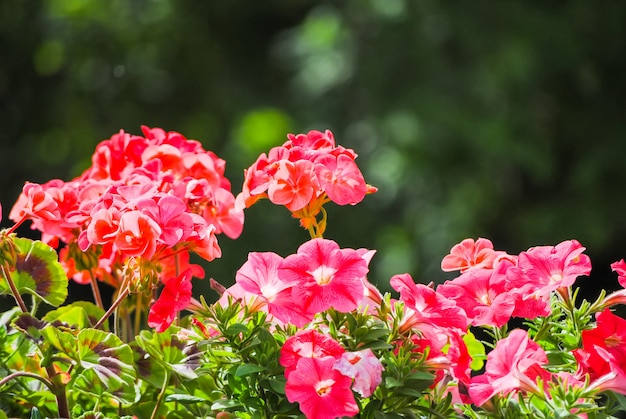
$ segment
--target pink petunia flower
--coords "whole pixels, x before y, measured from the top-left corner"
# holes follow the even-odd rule
[[[310,240],[299,247],[297,253],[287,257],[279,268],[278,275],[284,281],[295,284],[292,293],[294,301],[301,302],[304,312],[321,312],[332,307],[341,312],[349,312],[357,308],[364,296],[364,287],[362,279],[368,272],[367,261],[355,249],[340,249],[338,244],[331,240],[318,238]]]
[[[585,249],[577,240],[570,240],[559,243],[555,246],[538,246],[521,253],[518,258],[518,271],[510,270],[509,273],[517,272],[517,275],[509,275],[509,283],[511,287],[522,288],[526,285],[531,285],[536,295],[540,297],[548,295],[553,291],[571,286],[579,276],[589,274],[591,270],[590,258],[583,253]]]
[[[619,260],[621,261],[615,262],[610,265],[612,270],[618,274],[618,281],[622,287],[626,288],[626,263],[623,259]]]
[[[296,369],[288,376],[285,391],[287,398],[290,402],[298,402],[301,410],[308,419],[331,419],[355,416],[360,411],[355,401],[351,386],[352,379],[334,368],[335,364],[335,358],[329,356],[320,358],[303,358],[298,361]]]
[[[450,299],[454,300],[458,306],[463,309],[474,326],[482,326],[486,325],[500,327],[507,323],[510,319],[515,307],[515,303],[512,295],[506,291],[506,270],[513,265],[509,260],[501,260],[496,269],[476,268],[468,270],[456,278],[437,287],[437,292]]]
[[[283,257],[271,252],[252,252],[248,255],[248,259],[236,273],[236,282],[245,291],[259,297],[268,312],[281,322],[294,324],[298,327],[302,327],[313,319],[315,313],[303,311],[303,306],[292,299],[292,293],[294,282],[283,281],[278,275],[278,269],[283,261]]]
[[[537,379],[549,380],[551,374],[540,366],[548,362],[546,353],[540,346],[529,338],[526,331],[521,329],[514,329],[509,336],[497,342],[496,346],[488,355],[484,374],[472,378],[469,387],[469,394],[475,405],[481,406],[496,394],[505,395],[517,391],[523,391],[537,393],[541,392],[537,385]]]
[[[400,293],[400,300],[405,303],[406,318],[403,327],[407,329],[424,323],[431,324],[444,328],[453,328],[465,330],[469,323],[465,312],[452,300],[437,292],[432,288],[422,284],[416,284],[410,275],[406,273],[395,275],[390,279],[390,284],[392,288]]]
[[[292,371],[296,369],[298,362],[301,358],[319,358],[331,356],[334,359],[339,359],[345,351],[341,345],[332,338],[314,330],[302,330],[287,339],[280,352],[279,364],[285,368],[285,376],[288,377]]]

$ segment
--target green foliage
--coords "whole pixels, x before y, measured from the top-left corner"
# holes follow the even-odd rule
[[[68,278],[58,260],[58,256],[55,250],[48,245],[40,241],[35,241],[25,238],[16,238],[12,239],[15,246],[16,254],[15,270],[11,275],[19,294],[30,294],[56,307],[62,304],[67,297]],[[0,281],[0,294],[12,294],[7,281]]]

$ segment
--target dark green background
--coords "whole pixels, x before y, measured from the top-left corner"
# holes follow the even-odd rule
[[[178,131],[201,142],[227,161],[227,172],[236,194],[241,188],[242,172],[261,152],[283,142],[287,133],[331,128],[339,144],[355,149],[366,180],[381,190],[354,208],[330,206],[328,236],[344,247],[365,247],[379,250],[372,263],[370,279],[385,289],[390,275],[409,271],[419,282],[440,281],[452,276],[439,271],[440,261],[452,245],[467,237],[490,237],[497,248],[517,253],[530,247],[576,238],[587,248],[594,264],[593,280],[585,280],[587,293],[619,286],[607,264],[626,256],[624,213],[626,207],[624,157],[626,153],[626,2],[576,0],[567,2],[451,2],[392,0],[307,1],[75,0],[24,1],[5,0],[0,3],[0,192],[4,221],[25,180],[44,182],[52,178],[71,179],[87,167],[95,144],[121,129],[138,134],[142,124]],[[249,251],[275,251],[285,256],[308,238],[284,209],[262,202],[248,210],[244,234],[236,241],[222,238],[223,258],[207,266],[207,274],[228,285]]]

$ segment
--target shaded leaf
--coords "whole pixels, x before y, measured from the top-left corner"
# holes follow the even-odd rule
[[[204,402],[207,401],[203,398],[202,398],[186,394],[171,394],[166,397],[165,401],[168,402],[177,402],[183,404],[192,404]]]
[[[249,375],[257,372],[264,371],[265,369],[266,368],[259,365],[247,363],[239,366],[237,368],[235,372],[235,375],[240,377]]]
[[[15,238],[14,242],[18,251],[15,268],[10,274],[20,295],[26,293],[37,296],[47,303],[56,307],[62,304],[67,297],[68,279],[62,266],[58,261],[58,256],[55,250],[41,241],[35,241],[25,238]],[[0,279],[0,294],[10,294],[11,291],[6,281]]]
[[[34,317],[28,313],[21,313],[16,319],[13,324],[13,327],[25,334],[28,337],[34,341],[38,341],[41,337],[41,331],[47,324],[46,322],[38,319]]]
[[[105,386],[93,369],[84,369],[79,375],[74,382],[72,388],[93,396],[98,399],[108,396],[111,396],[122,402],[129,403],[133,403],[139,400],[140,395],[139,390],[135,384],[126,385],[122,384],[115,387]]]

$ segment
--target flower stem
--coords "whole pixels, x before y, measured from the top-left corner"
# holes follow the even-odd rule
[[[127,285],[123,290],[118,296],[111,306],[103,316],[94,326],[94,328],[97,328],[101,326],[110,316],[115,310],[122,302],[125,298],[125,297],[129,295],[130,291]]]
[[[5,262],[1,266],[2,270],[2,274],[7,282],[16,301],[22,312],[27,313],[28,310],[11,277],[10,272]]]
[[[166,370],[163,385],[159,394],[154,408],[150,419],[153,419],[157,418],[157,414],[160,407],[164,399],[166,390],[167,390],[167,385],[169,381],[170,375]]]
[[[94,296],[94,299],[98,307],[102,308],[104,311],[104,307],[101,295],[99,289],[98,283],[96,278],[93,274],[91,270],[90,269],[89,273],[92,291]]]

